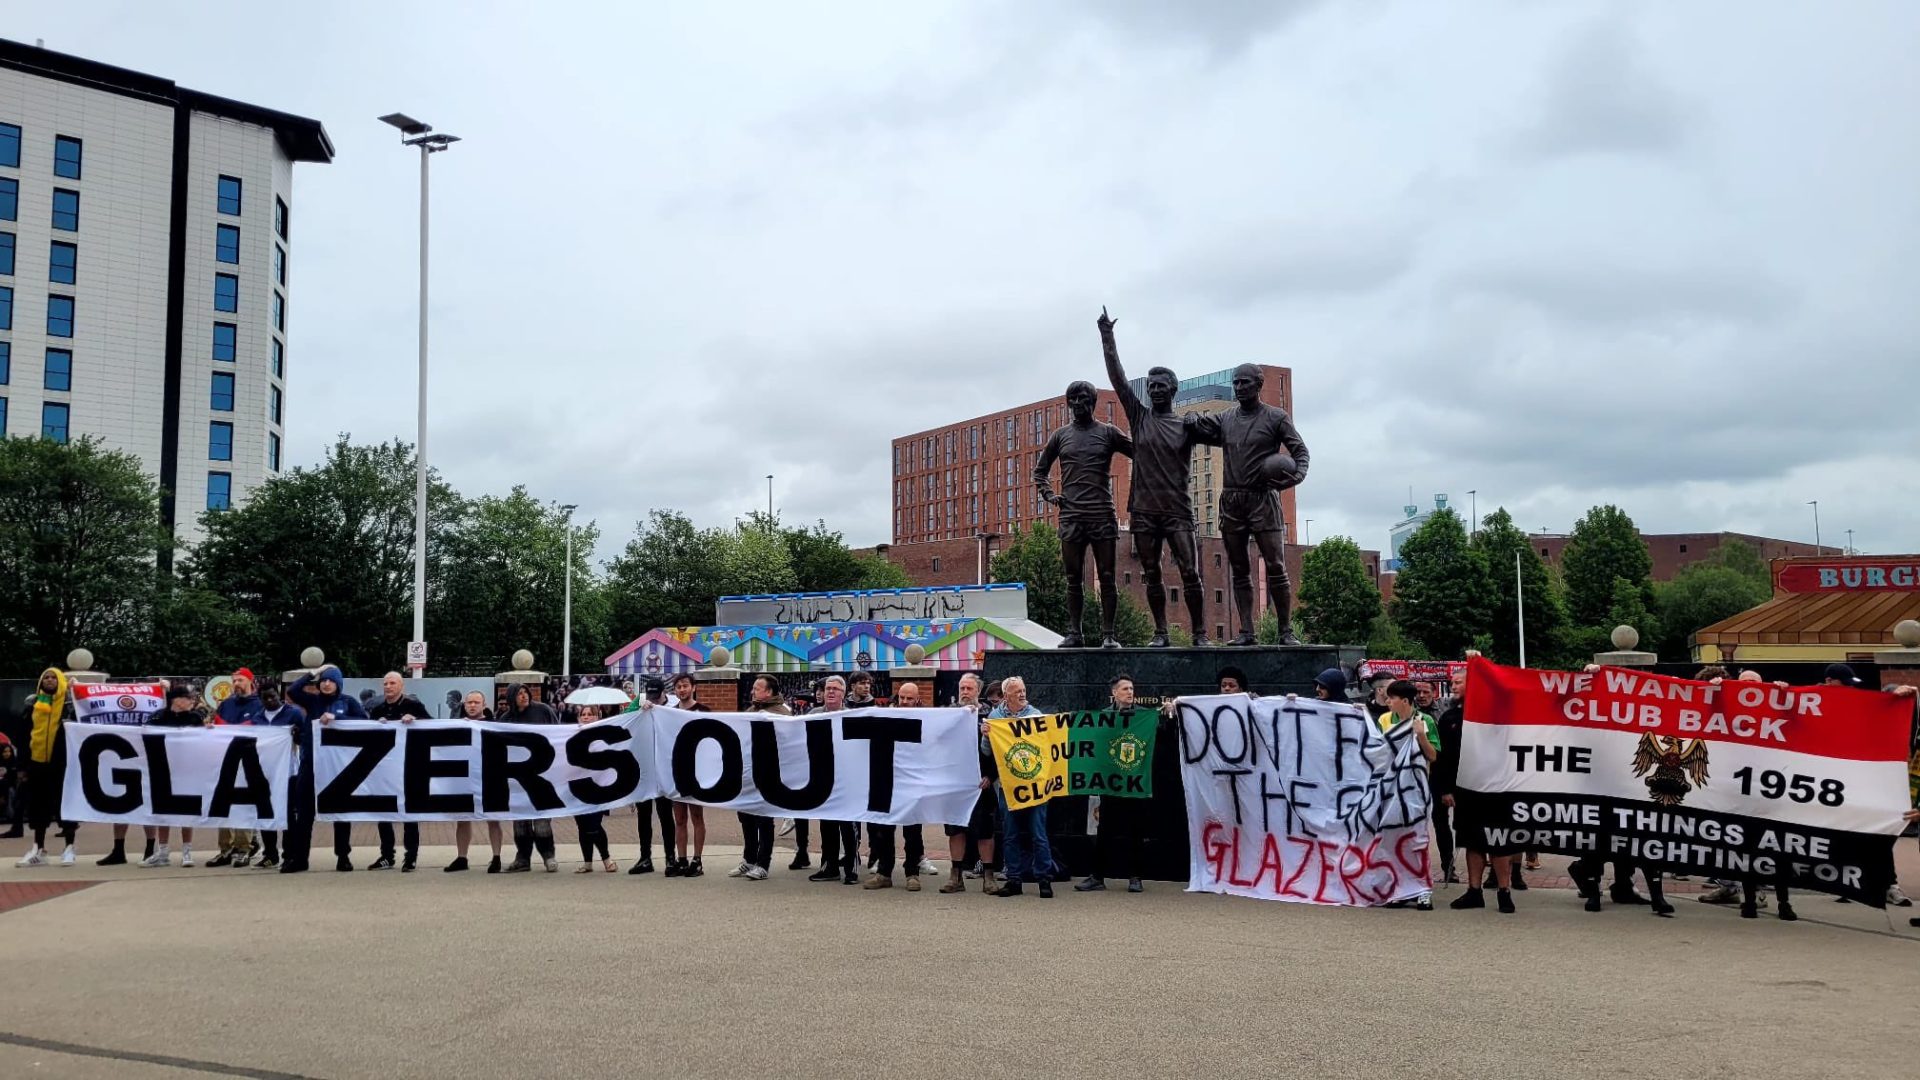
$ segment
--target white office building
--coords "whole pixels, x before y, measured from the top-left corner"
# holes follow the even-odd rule
[[[67,439],[89,436],[137,456],[161,486],[164,520],[182,540],[196,537],[201,512],[234,505],[281,468],[291,365],[288,337],[294,258],[292,171],[295,162],[330,162],[334,147],[320,122],[185,89],[168,80],[0,39],[0,428],[7,436]]]

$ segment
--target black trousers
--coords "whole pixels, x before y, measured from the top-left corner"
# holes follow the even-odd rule
[[[810,821],[806,819],[795,819],[794,828],[794,836],[798,855],[805,856],[808,850],[810,838]]]
[[[583,862],[592,863],[596,847],[602,859],[610,859],[609,840],[604,823],[607,813],[603,811],[574,816]]]
[[[556,850],[550,821],[545,819],[531,820],[517,820],[513,822],[513,836],[515,847],[515,861],[524,864],[530,863],[531,856],[536,847],[542,859],[552,859]]]
[[[1453,809],[1435,800],[1431,807],[1431,832],[1438,850],[1441,867],[1445,869],[1454,867],[1455,862],[1455,842],[1452,824]]]
[[[1101,797],[1099,811],[1098,853],[1102,876],[1133,878],[1144,876],[1146,832],[1149,824],[1150,799]]]
[[[285,833],[284,864],[298,869],[308,866],[314,821],[314,779],[310,763],[310,754],[303,752],[301,766],[292,777],[288,806],[288,828]]]
[[[744,839],[743,861],[763,869],[770,869],[775,829],[773,818],[755,814],[739,813],[738,818],[742,828]]]
[[[821,864],[823,868],[854,869],[858,860],[858,840],[854,823],[846,821],[821,820]]]
[[[420,843],[418,823],[413,822],[402,823],[401,836],[406,859],[413,860],[417,858]],[[393,824],[389,822],[378,822],[377,827],[382,858],[391,860],[395,853],[395,840]]]
[[[651,813],[657,813],[660,824],[660,833],[664,861],[670,863],[675,860],[676,844],[676,833],[672,813],[672,802],[664,797],[652,800]],[[636,804],[636,818],[641,857],[642,861],[651,861],[654,834],[653,821],[647,803]]]
[[[888,824],[870,824],[868,828],[869,844],[877,862],[877,871],[880,875],[890,877],[895,869],[895,834],[898,827]],[[924,856],[924,831],[922,825],[905,825],[905,865],[908,876],[917,876]]]

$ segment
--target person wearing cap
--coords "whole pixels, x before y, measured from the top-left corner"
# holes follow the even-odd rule
[[[251,669],[241,667],[231,675],[231,691],[227,698],[219,703],[212,720],[214,726],[252,726],[263,722],[264,710],[256,691],[256,679]],[[224,828],[218,829],[219,853],[207,863],[208,867],[246,867],[251,861],[255,841],[253,830]]]
[[[195,694],[183,681],[169,685],[164,706],[147,719],[146,726],[150,728],[200,728],[205,726],[206,720],[194,706]],[[139,865],[147,869],[171,866],[170,845],[171,826],[156,826],[156,848]],[[181,867],[188,868],[193,866],[192,840],[194,830],[190,827],[181,827],[182,851]]]
[[[676,835],[672,801],[662,796],[635,804],[638,839],[640,854],[639,858],[628,870],[629,876],[655,872],[652,856],[652,846],[654,835],[653,820],[656,815],[659,822],[664,862],[668,876],[677,876]],[[648,706],[664,704],[666,685],[659,677],[648,677],[644,683],[644,704]],[[643,701],[635,700],[628,710],[633,711],[643,708]]]
[[[1314,682],[1316,699],[1330,701],[1340,704],[1348,704],[1347,693],[1347,678],[1341,669],[1335,667],[1323,670],[1315,676]]]

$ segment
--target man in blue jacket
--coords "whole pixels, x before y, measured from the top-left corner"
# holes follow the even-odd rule
[[[297,679],[288,687],[287,698],[304,711],[310,722],[324,725],[341,718],[366,718],[366,713],[357,699],[342,692],[343,682],[341,672],[336,666],[328,665]],[[309,725],[307,740],[296,742],[301,758],[297,781],[298,789],[307,793],[306,800],[311,801],[314,781],[311,729]],[[351,822],[335,822],[333,828],[336,871],[351,871]],[[297,859],[299,865],[305,866],[311,837],[311,816],[306,820],[306,832],[303,838],[290,837],[288,859]]]

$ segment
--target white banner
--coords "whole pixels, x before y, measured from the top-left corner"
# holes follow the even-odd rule
[[[653,723],[648,714],[636,711],[591,724],[528,725],[485,721],[419,721],[409,724],[343,719],[315,727],[316,818],[320,821],[444,821],[554,818],[617,808],[661,794],[654,768]]]
[[[1316,700],[1221,695],[1179,698],[1178,715],[1191,856],[1189,890],[1309,903],[1371,906],[1414,897],[1430,889],[1428,847],[1429,788],[1426,765],[1410,722],[1385,733],[1359,707]]]
[[[149,716],[164,707],[167,684],[159,681],[131,683],[73,683],[70,688],[75,720],[91,723],[128,726],[144,725]]]
[[[61,815],[63,820],[128,824],[275,830],[286,828],[286,804],[294,744],[291,727],[225,726],[206,728],[143,728],[135,732],[111,725],[68,722],[63,726],[67,756]]]
[[[966,823],[979,793],[978,716],[970,708],[858,709],[806,717],[784,717],[755,713],[691,713],[662,707],[653,709],[661,776],[670,798],[764,815],[899,824]]]

